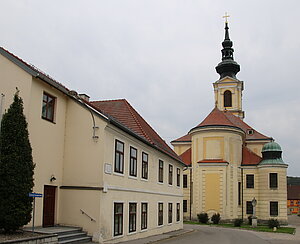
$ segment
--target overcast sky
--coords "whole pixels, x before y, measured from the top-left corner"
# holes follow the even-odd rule
[[[217,0],[97,0],[50,0],[0,0],[0,45],[26,61],[38,67],[72,90],[90,95],[92,100],[126,98],[130,103],[149,123],[168,142],[185,134],[204,119],[214,107],[213,84],[219,77],[214,68],[221,60],[221,43],[224,38],[224,21],[223,16],[226,10],[230,16],[229,21],[230,37],[234,44],[234,58],[242,67],[236,78],[244,81],[243,106],[246,116],[245,121],[257,130],[268,136],[272,136],[282,147],[284,161],[289,164],[288,175],[300,176],[300,135],[299,131],[300,111],[299,77],[300,51],[300,37],[299,18],[300,0],[253,0],[249,1]]]

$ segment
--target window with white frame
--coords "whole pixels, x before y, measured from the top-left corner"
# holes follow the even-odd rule
[[[114,171],[118,173],[122,173],[123,175],[124,167],[124,143],[116,139],[115,142],[115,160]]]
[[[137,175],[137,149],[133,147],[130,147],[130,156],[129,171],[129,175],[132,176],[136,177]]]

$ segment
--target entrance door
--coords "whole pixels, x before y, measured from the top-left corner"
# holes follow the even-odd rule
[[[54,226],[55,208],[55,200],[56,186],[46,186],[45,184],[44,188],[44,192],[43,209],[43,227]]]

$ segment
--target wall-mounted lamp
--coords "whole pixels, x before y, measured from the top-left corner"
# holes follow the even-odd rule
[[[56,177],[53,175],[51,175],[50,182],[52,182],[56,180]]]

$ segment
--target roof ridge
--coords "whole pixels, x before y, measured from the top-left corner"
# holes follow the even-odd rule
[[[136,112],[135,110],[125,98],[124,101],[130,113],[133,117],[135,121],[141,130],[145,138],[147,138],[153,145],[153,142],[149,136],[147,134],[141,125],[135,114],[133,112],[134,110],[137,114],[137,110]],[[143,121],[145,122],[150,126],[145,120]]]
[[[91,103],[98,102],[107,102],[122,101],[126,101],[126,99],[125,98],[122,98],[118,99],[114,99],[100,100],[95,100],[91,101]]]

